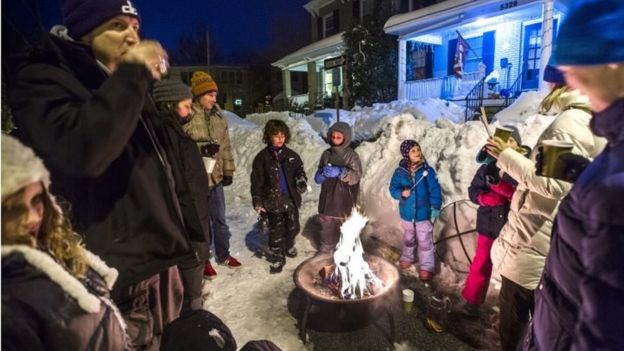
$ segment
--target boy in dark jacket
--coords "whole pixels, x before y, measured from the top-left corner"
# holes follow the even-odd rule
[[[340,235],[340,226],[351,213],[357,202],[359,191],[359,184],[362,173],[360,160],[358,155],[350,146],[352,138],[352,131],[350,126],[344,122],[337,122],[328,129],[327,138],[331,147],[322,153],[317,171],[314,178],[316,183],[321,185],[321,190],[318,208],[321,227],[320,237],[321,241],[320,252],[330,254],[338,242]]]
[[[267,217],[269,225],[269,247],[272,254],[270,269],[272,274],[281,272],[285,263],[285,256],[294,257],[298,254],[295,245],[295,236],[299,233],[300,227],[298,210],[301,205],[301,194],[305,192],[307,187],[307,179],[301,158],[296,152],[286,146],[290,139],[290,132],[288,127],[283,121],[272,119],[267,122],[264,128],[263,142],[268,145],[255,156],[253,163],[251,177],[251,194],[254,208],[259,215]]]

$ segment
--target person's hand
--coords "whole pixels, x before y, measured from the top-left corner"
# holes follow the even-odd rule
[[[518,144],[514,142],[512,138],[511,138],[506,142],[501,139],[502,138],[497,137],[493,137],[488,139],[485,147],[488,154],[498,160],[499,155],[507,148],[516,148]]]
[[[330,165],[326,165],[323,169],[323,175],[328,178],[333,178],[338,177],[342,174],[343,170],[343,167]]]
[[[233,181],[233,177],[231,176],[224,175],[222,180],[222,184],[223,186],[227,186],[231,185]]]
[[[130,48],[121,58],[120,62],[124,62],[138,64],[143,64],[151,73],[154,80],[161,80],[163,76],[167,73],[168,67],[168,55],[159,42],[150,40],[145,40]]]
[[[405,189],[401,192],[401,196],[404,198],[408,198],[410,195],[411,191],[408,187],[407,189]]]
[[[430,213],[430,218],[431,222],[434,222],[440,215],[440,210],[433,208],[431,208]]]
[[[217,153],[218,153],[220,149],[220,145],[215,143],[210,143],[208,144],[202,145],[200,148],[200,152],[203,157],[212,157]]]
[[[258,215],[263,215],[261,214],[266,213],[266,209],[264,207],[260,206],[256,206],[255,209],[255,210]]]
[[[322,169],[318,169],[316,173],[315,172],[314,180],[316,183],[320,185],[321,184],[326,180],[326,178],[323,174]]]
[[[307,188],[307,183],[305,177],[302,176],[302,177],[297,178],[296,181],[295,185],[298,192],[298,193],[302,194],[306,192]]]

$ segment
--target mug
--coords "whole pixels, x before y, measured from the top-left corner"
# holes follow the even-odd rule
[[[501,126],[497,126],[494,135],[494,137],[498,137],[504,141],[505,142],[507,142],[510,136],[511,138],[513,131],[514,130]]]

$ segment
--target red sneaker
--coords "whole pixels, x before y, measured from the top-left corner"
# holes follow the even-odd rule
[[[433,273],[425,270],[419,270],[419,277],[421,281],[426,281],[424,282],[431,280]]]
[[[211,280],[212,280],[216,279],[217,275],[217,273],[215,269],[213,267],[210,262],[206,262],[204,267],[204,271],[203,273],[205,277]]]
[[[220,265],[223,265],[232,268],[238,268],[242,265],[238,260],[231,256],[230,255],[227,259],[220,263]]]

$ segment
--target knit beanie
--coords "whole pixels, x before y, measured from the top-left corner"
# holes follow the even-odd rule
[[[544,81],[556,84],[565,84],[565,80],[562,73],[555,67],[549,64],[545,67],[543,79]]]
[[[219,317],[203,309],[199,309],[182,315],[165,327],[162,337],[160,351],[236,351],[237,347],[236,342],[230,330]]]
[[[400,146],[400,150],[401,154],[404,159],[409,159],[409,153],[412,148],[416,146],[420,147],[420,145],[414,140],[409,139],[404,141],[403,141]]]
[[[62,6],[63,23],[67,27],[69,36],[77,40],[89,33],[94,29],[114,17],[120,15],[127,15],[139,18],[138,12],[133,3],[129,0],[64,0]]]
[[[191,89],[180,80],[176,79],[165,79],[155,83],[153,89],[153,97],[155,102],[178,102],[187,99],[191,99],[193,96],[191,92]]]
[[[561,25],[554,49],[553,55],[557,65],[596,65],[620,62],[624,62],[624,7],[621,0],[577,0],[574,4],[566,19]]]
[[[191,78],[191,86],[193,97],[198,97],[209,92],[219,91],[216,83],[213,79],[210,74],[202,71],[195,71]]]
[[[42,181],[47,189],[50,184],[50,177],[48,171],[39,157],[35,155],[32,149],[26,146],[12,136],[3,133],[1,137],[1,179],[2,185],[1,196],[2,202],[11,195],[17,192],[27,185],[34,182]]]

